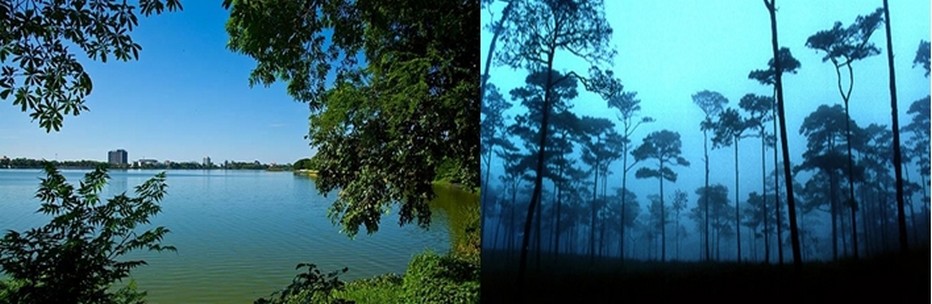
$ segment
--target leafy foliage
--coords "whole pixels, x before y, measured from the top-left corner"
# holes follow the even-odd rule
[[[713,148],[736,145],[747,129],[751,126],[749,121],[743,117],[741,115],[736,109],[729,108],[719,114],[718,120],[714,122],[714,135],[712,139],[713,144]]]
[[[879,26],[883,20],[882,16],[883,12],[882,8],[879,8],[867,16],[858,16],[855,22],[846,28],[843,28],[841,22],[836,22],[831,29],[820,31],[808,38],[806,44],[807,47],[823,51],[827,54],[823,57],[823,62],[831,60],[836,66],[840,66],[849,64],[853,61],[879,54],[880,50],[869,41],[871,35]]]
[[[226,0],[223,5],[231,11],[226,31],[230,34],[229,48],[258,60],[249,83],[269,85],[278,80],[286,81],[288,93],[297,100],[309,103],[311,110],[309,139],[311,145],[317,148],[320,161],[318,188],[323,194],[337,188],[342,190],[331,208],[330,217],[341,224],[345,232],[354,237],[362,225],[369,234],[377,231],[381,217],[395,203],[400,204],[399,224],[416,223],[425,228],[430,224],[430,210],[426,205],[433,195],[431,184],[441,162],[449,159],[456,163],[458,179],[470,188],[478,185],[479,147],[479,116],[477,35],[479,7],[478,1],[443,1],[426,6],[420,1],[383,2],[338,0],[314,1],[252,1]]]
[[[690,163],[681,155],[681,145],[680,135],[676,132],[665,130],[660,131],[652,132],[643,139],[643,143],[636,149],[632,153],[637,160],[654,159],[658,160],[658,168],[654,169],[645,167],[640,168],[636,173],[636,178],[660,178],[675,182],[677,178],[677,174],[668,167],[664,166],[665,164],[674,165],[689,166]]]
[[[333,292],[342,289],[345,283],[339,279],[339,275],[350,270],[346,267],[326,274],[322,274],[315,264],[307,263],[300,263],[295,269],[307,268],[306,272],[300,273],[294,277],[291,282],[285,289],[272,293],[272,296],[268,298],[260,298],[252,303],[259,304],[286,303],[294,303],[299,301],[302,303],[335,303],[353,303],[333,297]]]
[[[137,197],[129,197],[124,193],[102,202],[99,194],[109,178],[104,167],[100,167],[87,174],[77,189],[66,181],[57,169],[48,164],[45,169],[47,177],[41,180],[41,186],[36,195],[42,202],[38,211],[54,218],[43,227],[31,229],[25,232],[8,231],[0,242],[0,264],[4,273],[12,279],[15,286],[8,288],[6,300],[13,303],[98,303],[137,302],[145,294],[136,292],[133,283],[114,293],[110,290],[114,283],[128,277],[131,270],[147,263],[142,260],[125,260],[125,255],[136,250],[144,249],[152,251],[175,251],[175,247],[161,245],[162,240],[169,230],[161,226],[150,229],[140,234],[135,231],[141,225],[149,225],[151,217],[162,210],[158,204],[166,193],[165,172],[160,173],[134,189]]]
[[[22,1],[0,0],[0,84],[0,98],[5,100],[12,96],[12,104],[19,107],[48,132],[60,130],[65,115],[78,115],[89,108],[83,103],[93,88],[91,78],[69,48],[74,47],[80,48],[90,59],[106,62],[110,56],[122,61],[137,60],[142,47],[133,41],[130,34],[138,24],[137,11],[143,15],[160,14],[164,10],[173,11],[183,9],[178,0],[139,0],[136,6],[124,0],[73,1],[31,0]]]
[[[592,1],[514,1],[511,14],[504,25],[505,29],[501,35],[502,47],[503,51],[496,54],[497,63],[517,68],[525,68],[531,71],[552,68],[547,64],[553,60],[553,55],[558,49],[565,50],[592,64],[606,63],[615,55],[615,51],[608,45],[612,32],[603,10],[604,4],[602,0]]]
[[[402,286],[403,282],[403,277],[393,274],[386,274],[373,277],[348,282],[343,289],[334,291],[335,297],[358,303],[371,303],[376,304],[401,303],[403,292]]]
[[[333,292],[342,289],[345,283],[339,279],[339,275],[348,271],[348,267],[325,274],[322,274],[315,264],[307,263],[299,263],[295,269],[307,268],[306,272],[297,274],[290,285],[282,290],[273,293],[269,299],[263,298],[258,299],[253,303],[260,304],[283,303],[291,303],[300,301],[302,303],[344,303],[353,303],[351,302],[333,297]]]
[[[430,252],[426,252],[416,256],[411,260],[404,278],[404,303],[479,303],[479,268],[475,264],[461,260],[449,255],[440,255]]]
[[[913,62],[914,65],[919,64],[923,66],[925,70],[925,75],[927,78],[930,74],[930,45],[929,41],[921,40],[917,50],[917,52]]]
[[[320,161],[315,157],[305,158],[300,159],[293,164],[292,167],[295,170],[303,169],[310,170],[318,170],[320,165]]]
[[[784,47],[779,50],[778,55],[781,65],[781,71],[784,73],[789,73],[796,74],[801,65],[799,61],[793,57],[789,48]],[[772,57],[768,62],[768,70],[754,70],[749,73],[748,78],[756,80],[762,84],[767,85],[774,85],[775,81],[775,63]]]

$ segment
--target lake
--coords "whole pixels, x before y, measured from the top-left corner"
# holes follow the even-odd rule
[[[171,230],[162,244],[177,246],[178,252],[148,253],[137,254],[150,263],[133,270],[132,275],[140,289],[148,292],[148,303],[250,303],[288,285],[297,273],[296,264],[304,262],[315,263],[323,273],[349,266],[342,279],[349,280],[390,272],[402,274],[412,256],[427,249],[445,253],[450,247],[447,215],[442,209],[434,208],[430,230],[425,230],[412,225],[398,226],[397,210],[382,218],[379,232],[368,236],[363,226],[356,239],[350,239],[325,216],[336,194],[319,195],[313,180],[287,172],[275,172],[240,170],[168,170],[167,175],[168,192],[161,204],[162,212],[152,219],[152,224],[164,226]],[[50,217],[35,213],[40,203],[34,196],[44,172],[38,169],[28,170],[0,170],[0,230],[22,231],[45,224]],[[110,183],[103,191],[105,199],[125,191],[133,197],[133,188],[161,171],[153,170],[109,171]],[[69,183],[77,184],[88,170],[62,170]],[[449,191],[438,191],[437,200],[452,199]]]

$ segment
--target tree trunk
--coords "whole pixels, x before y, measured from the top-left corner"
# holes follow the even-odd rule
[[[547,142],[547,136],[549,128],[549,119],[551,103],[551,92],[553,85],[553,77],[552,69],[555,52],[555,48],[551,48],[548,54],[547,70],[547,77],[541,123],[540,132],[539,147],[537,155],[535,184],[531,200],[530,200],[524,226],[524,234],[522,239],[521,252],[519,263],[518,279],[519,285],[519,294],[523,292],[523,287],[527,261],[527,255],[529,247],[530,236],[532,217],[539,202],[542,189],[542,181],[544,173],[544,162],[545,150]]]
[[[779,113],[781,140],[781,146],[784,164],[785,184],[787,195],[787,201],[789,216],[791,235],[791,241],[793,249],[794,265],[796,269],[801,269],[801,255],[799,243],[799,234],[797,226],[795,204],[793,188],[786,128],[782,81],[782,67],[779,58],[778,48],[779,50],[777,29],[775,0],[763,0],[770,16],[772,43],[772,50],[774,62],[775,74],[775,85],[777,93],[777,100]]]
[[[710,231],[709,218],[709,199],[708,195],[709,179],[709,172],[710,174],[709,166],[708,149],[707,145],[708,141],[707,136],[707,130],[703,130],[704,140],[703,142],[704,146],[705,176],[705,185],[703,189],[705,205],[704,209],[705,213],[705,224],[704,222],[705,230],[705,257],[706,261],[710,260],[710,243],[709,235]]]
[[[734,147],[735,151],[734,155],[735,165],[735,202],[736,206],[735,211],[735,217],[736,221],[735,225],[736,229],[737,253],[737,262],[741,263],[742,254],[741,247],[741,240],[740,219],[739,208],[740,204],[739,195],[739,172],[738,149],[739,141],[738,136],[735,136],[734,141]]]
[[[857,232],[856,217],[857,205],[854,194],[853,158],[851,143],[850,117],[848,109],[848,97],[845,100],[846,128],[846,141],[848,156],[848,176],[849,194],[848,203],[850,210],[850,220],[852,235],[852,241],[853,257],[856,261],[858,258],[858,253]],[[853,73],[850,70],[850,62],[848,65],[849,69],[849,73]]]
[[[883,0],[886,37],[889,73],[889,82],[891,101],[892,124],[893,138],[893,161],[895,170],[896,178],[897,213],[899,236],[900,251],[904,252],[908,249],[906,223],[904,205],[904,194],[902,172],[902,165],[899,129],[895,74],[893,57],[890,18],[888,4],[888,0]]]
[[[838,260],[838,234],[837,229],[838,225],[837,223],[838,213],[835,184],[834,170],[830,170],[828,171],[830,183],[830,187],[829,191],[831,216],[832,232],[832,248],[833,260]]]
[[[598,197],[598,188],[599,166],[598,156],[595,163],[594,170],[593,193],[591,206],[590,231],[590,236],[589,240],[590,246],[589,250],[590,260],[590,264],[594,262],[595,250],[595,242],[596,220],[596,209]]]
[[[775,206],[776,219],[777,237],[777,248],[779,265],[783,265],[784,261],[783,254],[782,221],[782,215],[780,207],[781,205],[779,189],[779,176],[777,167],[778,165],[778,148],[775,141],[775,146],[773,152],[774,170],[775,174],[774,178]],[[775,140],[777,135],[777,114],[776,103],[774,103],[773,116],[773,129],[775,136]]]
[[[620,248],[620,257],[623,265],[625,258],[625,246],[626,238],[625,240],[626,230],[626,192],[627,162],[627,156],[628,150],[626,146],[623,153],[623,173],[622,180],[621,215],[621,225]]]
[[[769,214],[767,210],[766,185],[766,166],[765,155],[766,150],[765,139],[766,133],[762,124],[760,133],[761,141],[761,155],[762,177],[762,205],[763,209],[762,211],[764,226],[763,230],[765,253],[765,262],[769,265],[770,259],[769,227]]]
[[[659,176],[660,184],[660,212],[661,218],[660,222],[661,238],[661,262],[665,261],[665,244],[666,246],[665,237],[665,217],[663,189],[663,180],[664,164],[661,159],[660,166],[660,178]]]
[[[513,1],[509,1],[505,8],[503,9],[502,14],[502,18],[499,20],[498,25],[493,27],[493,34],[486,59],[485,70],[481,79],[480,92],[480,96],[484,97],[484,89],[487,82],[489,78],[489,73],[492,59],[496,45],[497,40],[501,33],[504,29],[504,22],[508,17],[513,7]]]

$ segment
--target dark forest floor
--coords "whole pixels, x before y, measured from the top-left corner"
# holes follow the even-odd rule
[[[526,286],[522,292],[516,284],[517,259],[510,258],[504,252],[482,251],[481,293],[482,303],[663,303],[681,300],[703,303],[708,300],[714,303],[772,303],[777,301],[842,303],[847,300],[851,303],[930,303],[930,252],[928,247],[913,249],[904,254],[886,254],[858,260],[847,259],[834,262],[805,262],[797,272],[791,263],[782,266],[758,263],[712,262],[687,262],[621,261],[617,259],[603,259],[590,263],[588,256],[573,256],[556,259],[543,257],[538,271],[535,266],[533,254],[529,254],[529,261]]]

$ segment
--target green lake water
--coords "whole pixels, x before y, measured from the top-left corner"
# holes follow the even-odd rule
[[[140,289],[148,291],[148,303],[249,303],[286,286],[297,273],[295,265],[304,262],[314,263],[324,272],[349,267],[349,271],[341,277],[348,280],[390,272],[403,273],[411,257],[426,249],[445,253],[450,247],[448,208],[434,208],[431,227],[428,231],[409,224],[399,228],[396,212],[383,217],[379,232],[368,236],[363,228],[355,239],[347,238],[325,215],[336,194],[319,195],[313,180],[287,172],[202,170],[171,170],[167,172],[168,193],[162,202],[162,212],[153,219],[153,224],[165,226],[171,230],[162,244],[177,246],[178,252],[142,253],[135,256],[144,258],[149,264],[135,269],[132,274]],[[13,230],[21,231],[45,224],[49,217],[35,213],[40,203],[33,197],[45,172],[37,170],[0,170],[0,231]],[[111,180],[104,192],[106,198],[125,191],[132,194],[133,188],[159,172],[154,170],[132,170],[128,171],[110,171]],[[457,190],[440,191],[432,205],[448,206],[468,196]],[[62,170],[68,181],[75,184],[82,178],[86,170]]]

